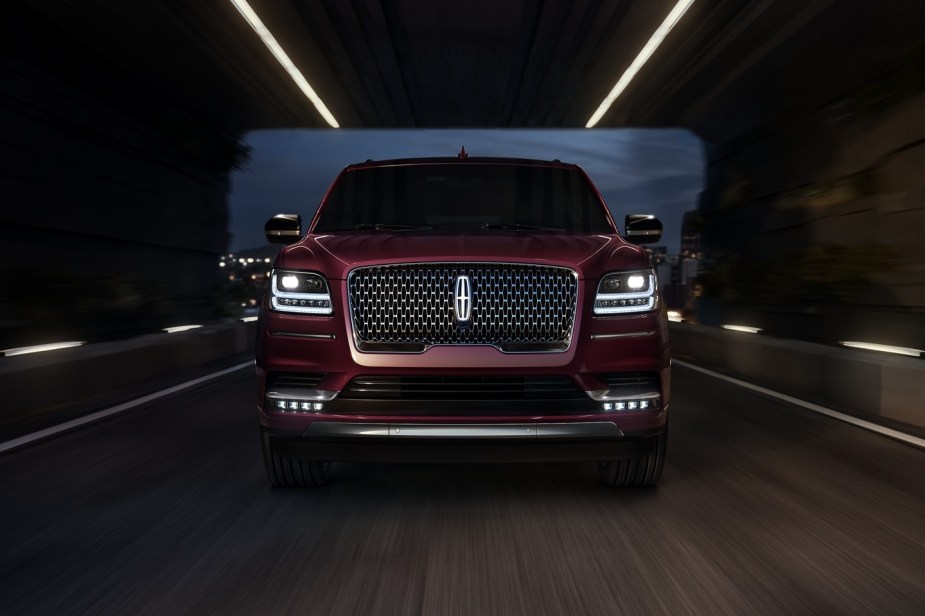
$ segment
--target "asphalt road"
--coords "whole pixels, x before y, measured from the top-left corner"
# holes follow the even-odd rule
[[[668,459],[660,486],[654,490],[608,489],[598,484],[594,465],[336,465],[333,484],[320,489],[288,490],[268,488],[260,456],[250,374],[247,370],[81,430],[0,457],[0,614],[781,614],[925,614],[925,452],[681,368],[675,369]]]

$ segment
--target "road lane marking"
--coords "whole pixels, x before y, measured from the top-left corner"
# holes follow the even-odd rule
[[[671,359],[673,363],[756,392],[764,394],[777,399],[830,417],[889,437],[917,447],[925,449],[925,439],[914,436],[861,419],[806,401],[732,377],[676,359]]]
[[[61,424],[28,434],[0,443],[0,454],[25,446],[34,442],[48,438],[126,411],[149,402],[190,388],[195,386],[221,377],[254,365],[252,360],[173,386],[117,405],[112,407],[70,420]]]

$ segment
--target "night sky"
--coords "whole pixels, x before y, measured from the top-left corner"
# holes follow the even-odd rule
[[[620,226],[626,213],[652,213],[666,224],[662,243],[671,255],[679,252],[682,213],[696,208],[698,194],[704,186],[704,161],[701,141],[689,132],[676,129],[513,130],[489,129],[446,130],[282,130],[250,132],[245,140],[252,148],[252,160],[244,170],[232,173],[230,251],[264,246],[263,224],[275,213],[299,213],[307,223],[336,174],[348,164],[369,160],[424,156],[455,156],[463,144],[470,156],[504,156],[559,160],[580,165],[597,185]]]

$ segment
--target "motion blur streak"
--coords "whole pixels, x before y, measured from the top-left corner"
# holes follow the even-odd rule
[[[293,63],[289,57],[246,0],[231,0],[231,2],[261,39],[277,60],[284,68],[300,89],[313,104],[318,112],[332,128],[339,128],[339,124],[298,68]]]
[[[923,351],[918,349],[873,343],[848,341],[842,341],[841,344],[848,347],[904,355],[915,357],[919,357]]]
[[[0,354],[8,357],[27,354],[71,348],[84,345],[86,341],[71,341],[67,342],[53,343],[7,349],[0,352]]]
[[[648,60],[674,26],[678,23],[694,0],[680,0],[652,36],[605,98],[586,124],[586,128],[593,128],[608,111],[615,100],[625,89],[636,74]]]
[[[750,333],[754,334],[759,333],[762,329],[754,327],[740,325],[722,324],[721,327],[728,330],[746,333]]]
[[[253,376],[245,370],[108,421],[2,456],[0,466],[0,614],[108,613],[117,614],[756,614],[918,614],[925,601],[925,452],[678,366],[674,369],[671,440],[663,481],[656,490],[611,490],[599,485],[593,464],[511,465],[335,465],[332,485],[316,490],[276,490],[267,488],[253,416]]]

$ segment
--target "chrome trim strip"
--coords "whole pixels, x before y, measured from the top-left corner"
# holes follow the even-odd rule
[[[266,397],[275,399],[286,400],[300,400],[326,402],[333,400],[338,396],[339,392],[337,391],[315,389],[293,388],[277,388],[277,389],[266,392]]]
[[[333,340],[337,338],[334,334],[310,334],[290,332],[283,332],[271,331],[270,334],[274,336],[281,336],[296,337],[316,339],[326,339]]]
[[[461,424],[457,425],[449,424],[436,425],[428,424],[389,424],[389,435],[393,437],[411,438],[422,437],[471,438],[496,438],[500,437],[517,438],[535,438],[537,434],[536,424],[485,424]]]
[[[305,432],[304,436],[341,437],[385,437],[389,436],[389,424],[385,423],[355,423],[333,422],[313,422]]]
[[[473,439],[509,438],[531,440],[566,438],[622,438],[623,434],[617,425],[612,422],[538,423],[494,424],[430,424],[313,422],[303,435],[308,436],[337,437],[386,437],[398,439],[433,438],[450,438]]]
[[[597,401],[603,402],[616,400],[625,401],[652,400],[660,397],[660,392],[647,392],[639,394],[634,394],[628,395],[618,390],[587,390],[586,394],[593,399]]]
[[[537,424],[537,436],[541,438],[582,437],[607,437],[622,438],[623,434],[619,427],[615,424],[611,422],[586,422],[582,423],[551,423]]]
[[[501,352],[508,355],[525,354],[562,353],[568,350],[568,345],[564,343],[507,343],[499,345],[493,344],[464,343],[450,344],[435,344],[427,345],[412,343],[374,343],[359,341],[356,349],[364,353],[422,354],[435,347],[447,347],[458,348],[466,346],[471,347],[484,347],[496,349]],[[521,350],[509,350],[514,346]]]
[[[649,330],[651,331],[608,334],[593,334],[589,337],[592,339],[607,339],[630,338],[653,336],[657,333],[653,330]]]
[[[631,230],[625,232],[623,236],[625,237],[643,237],[657,235],[661,235],[663,231],[659,230]]]

